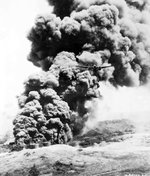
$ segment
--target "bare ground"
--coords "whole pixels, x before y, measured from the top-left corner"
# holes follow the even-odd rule
[[[92,147],[83,148],[79,147],[74,147],[66,145],[55,145],[47,147],[40,148],[34,149],[25,149],[19,152],[9,152],[0,154],[0,176],[31,176],[31,168],[35,167],[36,169],[34,176],[38,175],[43,176],[126,176],[131,175],[146,176],[150,176],[150,134],[135,134],[124,140],[126,141],[118,142],[106,143],[96,144]]]

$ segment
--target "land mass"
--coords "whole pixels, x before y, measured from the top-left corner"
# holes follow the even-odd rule
[[[138,175],[143,175],[147,176],[150,175],[150,134],[132,134],[126,136],[126,140],[119,142],[115,142],[96,144],[90,147],[85,148],[78,146],[60,145],[56,145],[34,149],[25,149],[21,151],[1,153],[0,156],[0,175],[3,176],[9,175],[14,176],[30,176],[34,174],[42,176],[98,176],[102,175],[113,176],[124,176],[133,174]]]

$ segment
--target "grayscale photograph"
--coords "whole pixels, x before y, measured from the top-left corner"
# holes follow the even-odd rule
[[[150,176],[150,0],[0,0],[0,47],[1,51],[0,78],[1,83],[0,90],[0,176]]]

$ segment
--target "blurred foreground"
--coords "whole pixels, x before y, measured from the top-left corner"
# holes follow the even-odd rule
[[[136,135],[129,139],[123,142],[119,142],[107,144],[105,144],[102,146],[96,146],[85,148],[73,147],[65,145],[56,145],[30,150],[32,149],[26,149],[19,152],[7,153],[0,154],[0,175],[5,176],[5,175],[18,176],[27,176],[32,171],[42,176],[67,176],[71,175],[76,176],[78,175],[83,176],[109,175],[110,176],[123,176],[131,174],[136,175],[150,175],[150,135],[144,135]]]
[[[65,145],[54,145],[40,148],[30,149],[24,149],[18,152],[11,152],[8,150],[4,153],[0,153],[0,175],[3,176],[9,175],[14,176],[34,176],[77,176],[98,176],[102,175],[113,176],[124,176],[129,175],[150,176],[150,135],[148,130],[144,133],[134,133],[134,126],[129,121],[123,120],[117,120],[113,121],[100,122],[99,126],[99,130],[95,132],[90,130],[87,134],[84,134],[74,140],[75,141],[69,144],[73,146]],[[111,137],[107,135],[111,133]]]

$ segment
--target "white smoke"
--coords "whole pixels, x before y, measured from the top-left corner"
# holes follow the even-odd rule
[[[150,126],[150,107],[149,109],[150,101],[150,92],[149,85],[145,86],[137,87],[121,87],[117,88],[117,89],[109,84],[105,83],[102,83],[100,88],[100,92],[101,92],[103,98],[95,100],[92,102],[86,102],[85,106],[89,109],[90,117],[87,121],[85,125],[85,127],[83,131],[86,132],[87,130],[94,129],[98,123],[98,122],[103,121],[110,120],[127,119],[134,123],[136,128],[137,133],[138,132],[146,132]]]

